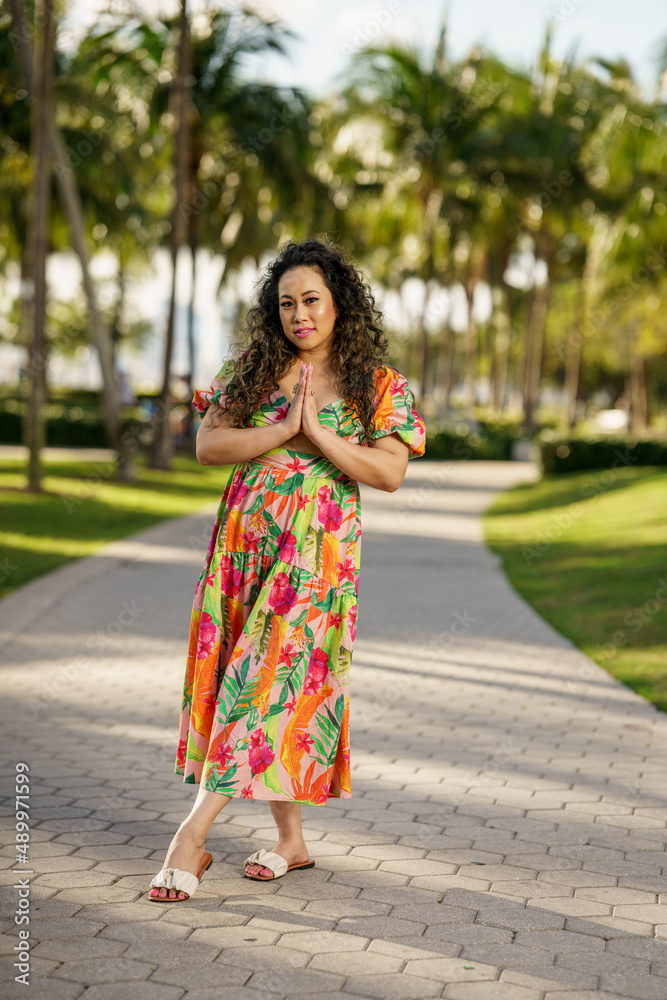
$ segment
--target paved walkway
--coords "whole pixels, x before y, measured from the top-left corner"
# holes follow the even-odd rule
[[[394,495],[363,488],[363,541],[359,626],[351,680],[352,798],[303,808],[306,839],[317,866],[263,886],[242,876],[242,860],[254,849],[274,846],[274,829],[267,804],[233,800],[222,810],[208,843],[215,859],[192,901],[169,907],[148,902],[144,893],[196,791],[172,771],[191,600],[207,547],[215,504],[204,513],[156,527],[43,579],[0,604],[3,680],[4,789],[11,796],[16,761],[31,766],[31,988],[11,984],[2,996],[43,1000],[282,1000],[329,1000],[333,997],[471,1000],[665,1000],[667,993],[666,717],[576,651],[517,597],[482,541],[479,515],[497,489],[536,474],[528,463],[411,463],[405,485]],[[2,810],[7,845],[2,852],[4,981],[12,980],[18,939],[13,800],[10,796]]]

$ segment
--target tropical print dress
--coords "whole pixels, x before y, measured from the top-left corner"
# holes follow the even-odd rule
[[[213,792],[242,798],[324,804],[329,797],[351,798],[349,727],[349,676],[356,629],[361,543],[361,508],[358,482],[344,474],[329,459],[282,446],[234,466],[217,511],[204,566],[196,587],[191,619],[175,772]],[[425,454],[425,428],[404,375],[387,366],[377,369],[373,439],[396,432],[407,445],[410,459]],[[341,398],[319,410],[320,423],[356,444],[361,426],[353,408]],[[211,403],[225,408],[225,387],[233,370],[233,359],[224,363],[208,390],[195,390],[193,405],[203,414]],[[290,403],[278,390],[267,394],[250,420],[253,427],[285,419]]]

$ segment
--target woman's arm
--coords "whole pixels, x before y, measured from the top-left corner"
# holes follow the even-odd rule
[[[305,391],[305,381],[300,373],[296,397],[285,419],[265,426],[240,428],[232,427],[229,411],[213,405],[209,406],[198,430],[196,438],[196,456],[201,465],[229,465],[252,459],[282,445],[299,431],[301,419],[300,408],[296,403],[300,403]]]
[[[231,427],[229,411],[216,406],[209,406],[196,435],[196,456],[201,465],[230,465],[252,459],[272,449],[279,447],[292,435],[285,430],[285,420],[259,427],[239,428]]]
[[[375,445],[371,448],[357,444],[339,436],[333,431],[320,425],[320,429],[314,433],[308,433],[308,437],[319,447],[326,457],[344,473],[357,481],[383,491],[392,492],[396,491],[404,479],[407,467],[409,452],[407,445],[394,433],[375,440]]]

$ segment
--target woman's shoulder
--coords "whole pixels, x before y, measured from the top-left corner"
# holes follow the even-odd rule
[[[401,390],[408,385],[408,380],[401,372],[389,365],[384,364],[374,370],[376,394],[381,395],[388,391],[393,392]]]

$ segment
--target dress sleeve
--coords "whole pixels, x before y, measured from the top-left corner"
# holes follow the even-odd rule
[[[425,451],[425,427],[422,417],[416,412],[414,395],[405,377],[394,369],[389,368],[376,382],[377,402],[373,420],[375,429],[371,433],[371,438],[376,439],[396,432],[409,448],[408,458],[421,457]]]
[[[213,379],[209,390],[195,390],[192,402],[195,409],[204,414],[210,405],[215,405],[225,409],[226,407],[226,401],[225,388],[234,371],[234,363],[233,358],[225,361]]]

